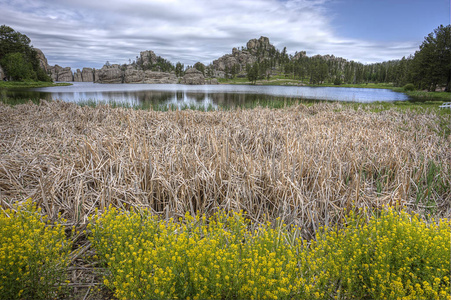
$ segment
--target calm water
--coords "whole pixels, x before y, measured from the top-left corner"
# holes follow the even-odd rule
[[[179,105],[213,106],[211,107],[243,105],[250,102],[260,101],[265,102],[274,99],[307,99],[362,102],[366,103],[378,101],[401,101],[410,99],[404,94],[383,89],[346,88],[328,87],[267,86],[229,85],[199,85],[161,84],[103,84],[74,82],[72,86],[42,88],[30,90],[10,91],[3,93],[0,97],[40,99],[57,99],[70,102],[84,102],[88,101],[103,102],[114,101],[134,105],[138,104],[165,105],[172,104]]]

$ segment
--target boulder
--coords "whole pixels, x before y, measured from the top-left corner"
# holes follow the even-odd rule
[[[94,70],[91,68],[83,68],[82,72],[81,73],[82,77],[82,81],[85,82],[94,82]]]
[[[136,69],[129,65],[125,71],[124,78],[124,83],[142,83],[144,79],[144,71]]]
[[[153,51],[148,50],[140,52],[140,61],[144,67],[146,64],[152,65],[156,63],[157,63],[157,56]]]
[[[203,74],[201,72],[194,68],[189,68],[189,69],[185,71],[185,75],[182,78],[180,82],[180,83],[184,84],[193,85],[201,85],[205,84],[205,78]]]
[[[109,66],[105,65],[100,69],[96,70],[95,71],[95,82],[104,83],[123,83],[124,73],[118,64],[114,64]]]
[[[58,65],[53,66],[49,67],[48,72],[48,73],[50,76],[52,80],[53,81],[57,81],[57,76],[59,69],[61,69],[63,68]]]
[[[74,77],[73,81],[76,82],[81,82],[83,81],[82,76],[82,71],[81,73],[80,69],[76,69],[78,70],[74,73]]]
[[[54,65],[56,66],[50,67],[48,69],[48,73],[50,73],[50,75],[53,81],[64,81],[69,82],[73,81],[73,75],[70,67],[66,67],[64,68],[58,65]]]
[[[169,73],[167,72],[156,72],[148,70],[144,72],[144,78],[143,83],[154,84],[174,84],[178,82],[178,80],[174,72]]]
[[[58,77],[57,81],[69,82],[73,81],[73,74],[70,67],[64,67],[66,68],[62,68],[62,70],[58,73]]]
[[[213,85],[218,85],[219,83],[217,79],[215,78],[210,79],[206,80],[206,84]]]
[[[124,83],[135,83],[158,84],[173,84],[177,83],[177,78],[174,72],[169,73],[165,72],[159,72],[148,70],[145,71],[133,68],[133,66],[128,66],[124,74]]]
[[[260,57],[264,56],[263,57],[267,56],[268,52],[272,50],[275,50],[275,47],[269,42],[269,38],[261,36],[258,40],[256,39],[252,39],[247,42],[247,49],[251,55],[257,56]]]

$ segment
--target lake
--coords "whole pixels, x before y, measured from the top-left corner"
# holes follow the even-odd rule
[[[125,103],[131,105],[139,105],[148,104],[152,105],[201,106],[217,108],[243,105],[259,101],[266,102],[276,99],[280,100],[297,99],[317,100],[350,101],[365,103],[380,101],[402,101],[410,99],[404,94],[385,89],[324,87],[288,86],[229,85],[192,85],[170,84],[104,84],[80,82],[74,82],[72,86],[49,87],[25,90],[9,90],[2,93],[1,97],[40,99],[57,99],[69,102],[108,102]]]

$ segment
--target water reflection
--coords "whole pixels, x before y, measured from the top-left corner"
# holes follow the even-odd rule
[[[398,101],[409,100],[406,95],[383,89],[342,88],[326,87],[269,86],[206,85],[200,86],[172,85],[122,84],[75,83],[71,86],[44,88],[29,90],[12,90],[2,91],[0,97],[37,99],[57,99],[70,102],[109,102],[124,103],[130,105],[143,105],[154,106],[158,105],[195,106],[201,106],[214,108],[236,106],[245,106],[257,102],[263,103],[276,100],[297,99],[307,99],[363,102],[386,101]]]

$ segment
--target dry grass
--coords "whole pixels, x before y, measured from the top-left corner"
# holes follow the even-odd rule
[[[111,205],[123,209],[134,207],[148,207],[165,217],[179,217],[188,211],[194,214],[198,211],[209,215],[218,209],[245,210],[253,220],[261,221],[281,216],[287,224],[301,224],[307,237],[320,225],[333,223],[340,219],[344,209],[353,206],[374,208],[386,204],[401,204],[418,211],[429,210],[450,218],[451,140],[438,134],[440,130],[436,114],[387,111],[376,113],[343,107],[339,104],[317,104],[308,108],[302,105],[280,110],[261,109],[211,112],[187,111],[163,112],[141,111],[103,106],[92,108],[61,102],[43,102],[40,106],[29,104],[12,107],[0,103],[0,200],[3,207],[30,197],[53,219],[59,213],[72,224],[83,224],[96,207],[102,209]]]

